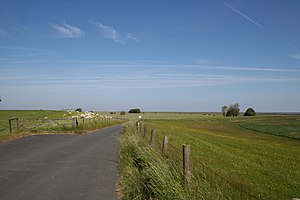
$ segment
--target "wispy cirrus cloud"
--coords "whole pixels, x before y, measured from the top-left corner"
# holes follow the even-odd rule
[[[279,34],[275,33],[274,31],[270,31],[267,27],[259,23],[255,20],[239,10],[234,7],[230,4],[222,0],[218,0],[221,2],[228,8],[230,9],[242,17],[256,26],[264,30],[268,33],[271,38],[276,39],[276,42],[280,41],[290,48],[299,53],[300,53],[300,49],[298,48],[286,39]],[[297,59],[299,59],[299,55],[297,54],[291,54],[293,55],[289,55],[289,57]]]
[[[137,37],[133,34],[132,33],[128,33],[126,34],[127,38],[128,39],[129,39],[133,40],[138,41]]]
[[[31,64],[39,62],[42,60],[52,58],[57,54],[56,52],[51,50],[39,48],[35,48],[22,46],[0,46],[0,68],[5,66],[26,64],[26,63]]]
[[[103,38],[109,39],[117,43],[124,44],[129,40],[133,40],[137,41],[137,39],[135,35],[131,33],[126,33],[126,35],[125,37],[120,34],[118,30],[117,31],[114,27],[107,25],[102,24],[104,23],[98,22],[90,22],[96,26],[96,27],[100,32]]]
[[[214,70],[220,70],[237,71],[246,71],[263,72],[298,72],[299,74],[300,70],[298,69],[293,69],[275,68],[271,68],[253,67],[248,67],[230,66],[226,66],[218,65],[220,66],[214,65],[210,65],[212,66],[206,65],[208,66],[200,66],[203,68]]]
[[[289,57],[300,60],[300,53],[295,53],[297,54],[292,54],[288,55]]]
[[[228,75],[200,74],[202,73],[189,73],[179,74],[175,71],[170,73],[150,73],[146,74],[140,73],[129,73],[125,75],[115,74],[111,74],[79,75],[74,74],[70,78],[70,74],[50,75],[36,73],[36,74],[19,75],[13,74],[6,74],[0,75],[0,83],[5,86],[13,86],[16,82],[18,87],[28,86],[33,87],[51,86],[52,87],[56,86],[61,87],[74,87],[79,88],[83,87],[88,88],[117,88],[121,89],[140,88],[144,89],[151,88],[184,88],[223,85],[238,84],[248,84],[260,82],[264,83],[273,82],[299,82],[300,78],[294,77],[293,78],[287,77],[263,77]]]
[[[51,23],[49,24],[59,33],[60,37],[67,38],[80,38],[85,36],[85,32],[81,29],[80,28],[73,25],[67,24],[68,23],[63,23],[60,25],[55,24]]]
[[[129,60],[127,61],[106,61],[106,62],[94,60],[64,60],[32,62],[18,64],[0,60],[0,64],[4,66],[0,75],[0,86],[5,87],[18,87],[22,86],[35,87],[55,87],[60,88],[65,87],[88,88],[97,88],[102,89],[111,88],[120,89],[141,88],[145,89],[150,88],[184,88],[223,85],[242,84],[251,84],[276,82],[278,83],[289,82],[297,84],[300,82],[299,69],[271,68],[246,67],[234,66],[187,64],[174,64],[161,62]],[[32,66],[19,74],[14,72],[17,70],[22,70],[25,66]],[[49,66],[49,70],[37,70],[42,66]],[[56,73],[57,66],[62,66],[59,74]],[[72,70],[69,69],[72,65]]]
[[[245,14],[228,3],[224,2],[226,1],[221,1],[225,6],[229,8],[233,11],[238,14],[242,17],[250,22],[260,28],[263,28],[264,30],[265,27],[256,21]]]

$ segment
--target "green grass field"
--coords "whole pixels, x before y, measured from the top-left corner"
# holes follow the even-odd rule
[[[46,117],[47,117],[50,119],[58,118],[62,118],[64,114],[67,114],[67,115],[64,117],[68,117],[72,116],[66,112],[62,111],[46,110],[0,110],[0,129],[2,132],[3,133],[7,133],[9,125],[8,124],[8,119],[17,117],[21,119],[27,120],[36,119],[42,119]]]
[[[85,132],[103,128],[109,126],[122,123],[122,120],[114,120],[106,121],[102,118],[87,119],[83,121],[82,119],[78,119],[79,125],[80,126],[74,127],[72,123],[71,117],[82,113],[73,112],[50,110],[0,110],[0,142],[2,142],[13,139],[33,134],[56,133],[83,133]],[[17,124],[15,120],[12,124],[12,133],[9,132],[9,126],[8,119],[19,117],[19,131],[17,131]]]
[[[215,119],[222,118],[222,117],[220,114],[216,113],[190,113],[184,112],[180,113],[172,112],[148,112],[144,113],[126,113],[125,115],[121,115],[118,113],[112,115],[108,113],[104,113],[115,117],[116,117],[133,121],[141,119],[139,117],[141,116],[142,121],[143,119],[147,120],[148,119],[196,119],[194,118],[200,119],[198,118],[207,119],[211,119],[211,117],[214,117]]]
[[[182,115],[176,114],[168,119],[164,118],[160,115],[161,119],[156,119],[152,118],[153,114],[150,114],[148,120],[146,114],[144,117],[148,129],[156,128],[159,136],[158,140],[162,140],[162,136],[166,135],[170,137],[169,142],[181,150],[183,144],[191,144],[192,155],[198,159],[211,169],[245,190],[255,194],[258,197],[262,199],[290,199],[300,196],[300,142],[299,138],[300,134],[300,115],[286,115],[247,117],[225,118],[219,115],[187,114]],[[173,115],[171,113],[162,115]]]
[[[299,139],[300,141],[300,119],[299,115],[283,115],[279,116],[271,116],[253,117],[255,118],[249,120],[245,120],[238,122],[242,127],[255,131],[263,133],[271,134],[290,138]]]
[[[133,114],[119,115],[118,113],[111,116],[133,121],[141,119],[139,117],[140,115],[142,120],[172,120],[183,119],[203,121],[212,122],[217,121],[227,123],[237,124],[242,127],[256,132],[264,133],[296,139],[300,139],[300,115],[278,115],[280,114],[272,115],[260,115],[253,117],[247,117],[241,116],[233,118],[231,117],[224,117],[219,113],[179,113],[167,112],[163,113],[155,112],[151,112],[147,113]]]

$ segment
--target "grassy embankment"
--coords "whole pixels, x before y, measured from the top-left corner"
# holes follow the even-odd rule
[[[225,118],[218,116],[198,114],[156,114],[158,120],[151,113],[149,119],[144,122],[147,126],[148,130],[152,128],[157,129],[158,138],[159,142],[164,134],[170,137],[169,142],[180,149],[182,144],[191,144],[192,155],[202,162],[212,170],[244,190],[248,191],[261,199],[290,199],[300,196],[300,140],[298,140],[300,133],[300,116],[268,116]],[[195,181],[196,185],[201,185],[201,180],[205,186],[205,181],[209,181],[210,173],[204,174],[208,171],[202,171],[200,163],[193,163],[193,173],[203,175],[204,179]],[[227,188],[220,184],[214,193],[220,193],[219,199],[230,193]],[[211,199],[207,195],[209,190],[202,191],[197,187],[191,187],[201,196],[208,197],[205,199]],[[122,180],[126,183],[128,174],[123,171]],[[134,169],[134,165],[130,167],[130,156],[128,156],[127,166]],[[188,197],[189,192],[184,190],[183,195]],[[125,135],[124,139],[122,150],[127,140]],[[171,119],[162,119],[168,115]],[[126,165],[126,162],[121,160],[122,165]],[[123,193],[127,194],[126,185]],[[156,185],[155,188],[160,188],[160,185]],[[284,137],[274,136],[279,134]],[[143,118],[147,118],[146,113]],[[131,177],[135,173],[130,173]],[[143,149],[141,144],[139,148]],[[273,124],[276,128],[272,128]],[[286,138],[292,137],[296,139]]]
[[[121,199],[127,200],[164,199],[176,200],[185,199],[194,200],[203,199],[222,199],[223,195],[220,191],[216,192],[207,181],[198,182],[188,186],[185,185],[181,175],[177,172],[177,167],[171,164],[172,160],[167,159],[149,145],[142,136],[142,135],[136,132],[132,125],[129,125],[126,130],[121,139],[121,155],[119,168],[120,172],[120,193]]]
[[[101,118],[97,118],[84,121],[78,118],[79,125],[74,127],[72,123],[71,117],[77,115],[82,114],[75,112],[57,111],[53,110],[0,110],[0,143],[5,141],[22,137],[29,135],[35,134],[56,133],[76,133],[78,134],[114,125],[119,124],[123,122],[122,120],[112,120],[108,121]],[[14,118],[19,117],[20,128],[17,132],[16,122],[13,122],[13,133],[9,133],[8,118]]]

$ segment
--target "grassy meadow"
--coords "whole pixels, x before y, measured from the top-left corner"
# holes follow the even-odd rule
[[[146,125],[148,132],[154,127],[157,131],[158,136],[156,140],[161,141],[164,135],[169,136],[169,143],[181,150],[183,144],[190,144],[192,155],[195,159],[193,163],[193,173],[203,173],[200,162],[205,164],[210,169],[233,183],[237,186],[261,199],[290,199],[300,196],[300,115],[259,115],[255,117],[230,117],[226,118],[217,114],[191,113],[144,113],[142,115],[143,123]],[[138,114],[127,115],[128,118],[133,120],[138,118]],[[227,193],[224,187],[222,192]],[[222,184],[220,187],[220,191],[222,191]],[[182,155],[177,152],[177,156]],[[159,152],[160,147],[157,147]]]
[[[25,136],[34,134],[57,133],[82,133],[94,130],[99,129],[117,124],[123,123],[123,120],[111,120],[107,121],[102,118],[86,119],[78,119],[78,123],[79,125],[75,127],[73,126],[71,117],[78,115],[82,113],[64,111],[50,110],[0,110],[0,142],[2,142],[13,139]],[[18,132],[17,129],[16,121],[12,121],[12,128],[13,132],[9,134],[9,127],[8,118],[19,118],[20,129]]]

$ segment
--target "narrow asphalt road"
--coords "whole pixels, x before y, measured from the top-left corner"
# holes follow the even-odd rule
[[[121,126],[116,126],[83,135],[46,135],[32,136],[17,140],[0,144],[0,199],[7,200],[104,200],[109,200],[118,199],[116,185],[118,181],[117,168],[119,157],[119,135],[123,130]]]

